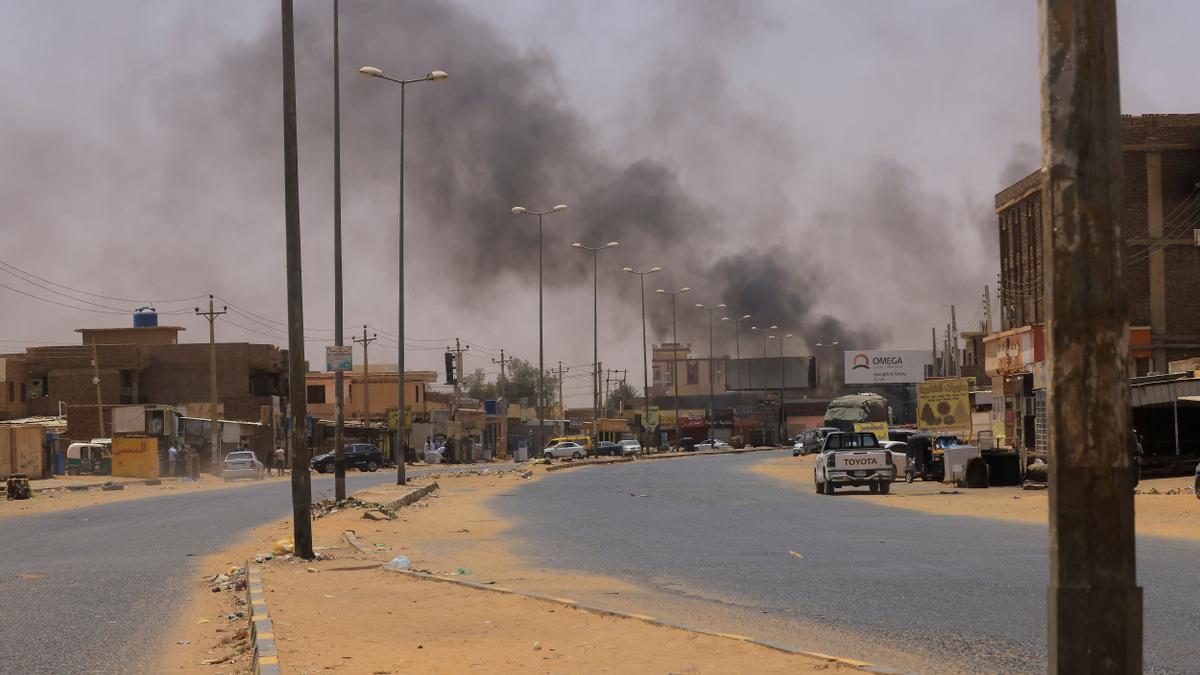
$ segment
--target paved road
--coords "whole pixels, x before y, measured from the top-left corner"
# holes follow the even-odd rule
[[[1044,602],[1048,563],[1046,527],[925,514],[877,506],[862,500],[820,496],[744,470],[780,452],[626,464],[569,471],[528,485],[495,503],[522,521],[515,531],[522,555],[551,566],[597,571],[654,590],[637,601],[656,603],[651,612],[692,625],[756,635],[801,648],[852,656],[912,671],[1045,672]],[[1139,576],[1145,592],[1146,672],[1200,672],[1200,577],[1197,573],[1200,544],[1142,537],[1138,541]],[[610,605],[630,601],[610,596],[596,599]]]
[[[197,591],[198,559],[227,547],[248,530],[291,515],[290,482],[273,482],[185,494],[168,495],[33,516],[0,518],[0,673],[148,672],[148,665],[137,662],[138,657],[153,657],[162,639],[158,631],[172,625],[181,600]],[[394,472],[349,473],[346,480],[350,492],[394,480]],[[314,497],[333,496],[333,478],[313,476]],[[42,575],[36,580],[21,579],[22,574]],[[410,470],[410,476],[440,470]],[[487,465],[493,470],[506,465]]]

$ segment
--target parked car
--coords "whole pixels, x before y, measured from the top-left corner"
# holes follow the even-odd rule
[[[587,448],[577,442],[571,441],[560,441],[544,449],[543,453],[543,457],[548,459],[557,458],[570,458],[578,460],[587,456],[588,452]]]
[[[821,443],[826,435],[840,431],[835,427],[821,427],[807,430],[799,436],[793,445],[793,456],[812,454],[820,451]]]
[[[370,444],[357,443],[344,446],[346,469],[355,468],[361,471],[375,472],[385,463],[381,451],[375,446]],[[335,469],[335,455],[332,451],[313,457],[311,461],[312,468],[319,473],[332,473]]]
[[[906,443],[899,441],[882,441],[881,446],[885,449],[891,451],[893,456],[893,462],[896,468],[896,476],[902,475],[907,471],[908,459],[907,453],[908,447]]]
[[[226,455],[221,475],[224,480],[228,481],[239,478],[252,478],[256,480],[263,480],[265,473],[265,467],[257,458],[253,451],[234,451]]]
[[[710,438],[695,444],[695,450],[699,451],[704,450],[726,450],[731,449],[730,444],[719,439],[714,439]]]
[[[622,447],[620,444],[609,441],[599,441],[595,447],[594,454],[598,456],[616,456],[620,455],[622,451]]]
[[[674,447],[677,450],[687,452],[696,450],[695,441],[692,437],[688,436],[689,437],[680,437],[677,441]]]
[[[853,486],[868,486],[871,493],[888,494],[896,475],[893,453],[881,447],[874,433],[867,432],[839,433],[828,434],[822,443],[821,450],[814,464],[814,480],[816,491],[821,494],[833,495],[836,487]]]
[[[620,442],[622,456],[623,455],[634,455],[642,452],[642,447],[639,441],[635,439],[625,439]]]

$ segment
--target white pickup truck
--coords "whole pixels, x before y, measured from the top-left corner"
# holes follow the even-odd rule
[[[819,454],[814,463],[814,480],[817,493],[832,495],[838,486],[869,486],[871,493],[888,494],[897,474],[892,452],[883,448],[873,433],[865,432],[846,433],[846,432],[828,434],[823,440]]]

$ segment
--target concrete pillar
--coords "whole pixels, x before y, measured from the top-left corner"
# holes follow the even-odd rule
[[[1162,152],[1146,152],[1148,240],[1152,245],[1165,235],[1164,233],[1162,178]],[[1158,343],[1167,332],[1165,293],[1165,251],[1161,248],[1150,253],[1149,263],[1150,320],[1152,335],[1152,341]],[[1166,372],[1168,367],[1166,349],[1159,348],[1153,350],[1153,371]]]

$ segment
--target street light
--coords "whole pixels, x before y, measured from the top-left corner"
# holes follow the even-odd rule
[[[741,374],[739,324],[743,321],[751,318],[751,314],[746,314],[738,318],[722,317],[721,321],[726,322],[730,322],[734,325],[735,331],[735,359],[737,360],[739,373],[738,380],[739,390],[741,387]],[[749,381],[746,388],[750,388],[751,384]]]
[[[639,276],[641,293],[643,345],[644,388],[643,392],[644,402],[643,429],[643,436],[645,440],[649,427],[649,416],[650,398],[648,380],[648,365],[647,348],[644,282],[646,275],[662,271],[661,266],[655,266],[645,271],[638,271],[631,267],[623,267],[622,271]]]
[[[784,395],[786,387],[786,365],[784,359],[784,342],[794,336],[789,333],[779,338],[775,335],[769,335],[768,339],[779,339],[780,351],[781,380],[780,393],[778,438],[781,443],[785,437],[787,429],[784,402]]]
[[[526,208],[519,206],[511,207],[511,213],[515,215],[527,214],[538,217],[538,313],[539,353],[538,370],[539,374],[537,398],[538,416],[538,452],[545,447],[544,430],[544,387],[545,386],[543,312],[543,215],[564,211],[568,208],[566,204],[559,204],[546,211],[536,212],[529,212]]]
[[[593,390],[593,426],[592,430],[593,446],[599,441],[599,434],[598,425],[600,402],[599,367],[598,354],[598,253],[603,250],[618,246],[620,242],[610,241],[601,246],[595,247],[586,246],[579,242],[575,242],[570,245],[575,249],[592,252],[594,260],[594,333],[593,374],[592,378]]]
[[[709,346],[708,375],[710,392],[709,401],[709,408],[707,417],[708,435],[706,440],[714,438],[713,433],[713,418],[715,414],[714,391],[714,379],[713,332],[712,313],[719,309],[725,309],[726,305],[722,303],[712,306],[707,306],[701,303],[696,303],[695,307],[708,313],[709,327]]]
[[[381,69],[371,66],[364,66],[358,70],[363,75],[400,84],[399,210],[398,275],[398,362],[397,367],[398,377],[397,430],[396,436],[397,456],[397,484],[402,485],[406,483],[405,450],[406,446],[405,409],[405,328],[404,221],[404,159],[405,99],[406,85],[420,82],[445,80],[448,76],[444,71],[434,70],[421,77],[410,79],[398,79],[385,74]]]
[[[835,340],[828,344],[816,343],[815,347],[829,349],[831,350],[839,344],[839,341]],[[828,380],[832,380],[831,368],[831,364],[827,363],[826,368],[827,374],[827,388],[833,383],[828,382]]]
[[[679,388],[677,372],[678,341],[676,330],[676,315],[675,296],[689,292],[690,287],[684,287],[676,291],[668,291],[662,288],[656,289],[656,294],[670,296],[672,312],[672,338],[673,342],[672,355],[672,380],[674,391],[675,423],[676,436],[677,442],[681,435],[681,428],[679,414]]]
[[[762,328],[755,326],[751,326],[751,331],[762,332],[764,341],[763,358],[765,359],[767,355],[767,340],[768,338],[767,331],[777,330],[779,328],[776,324],[771,326]]]

